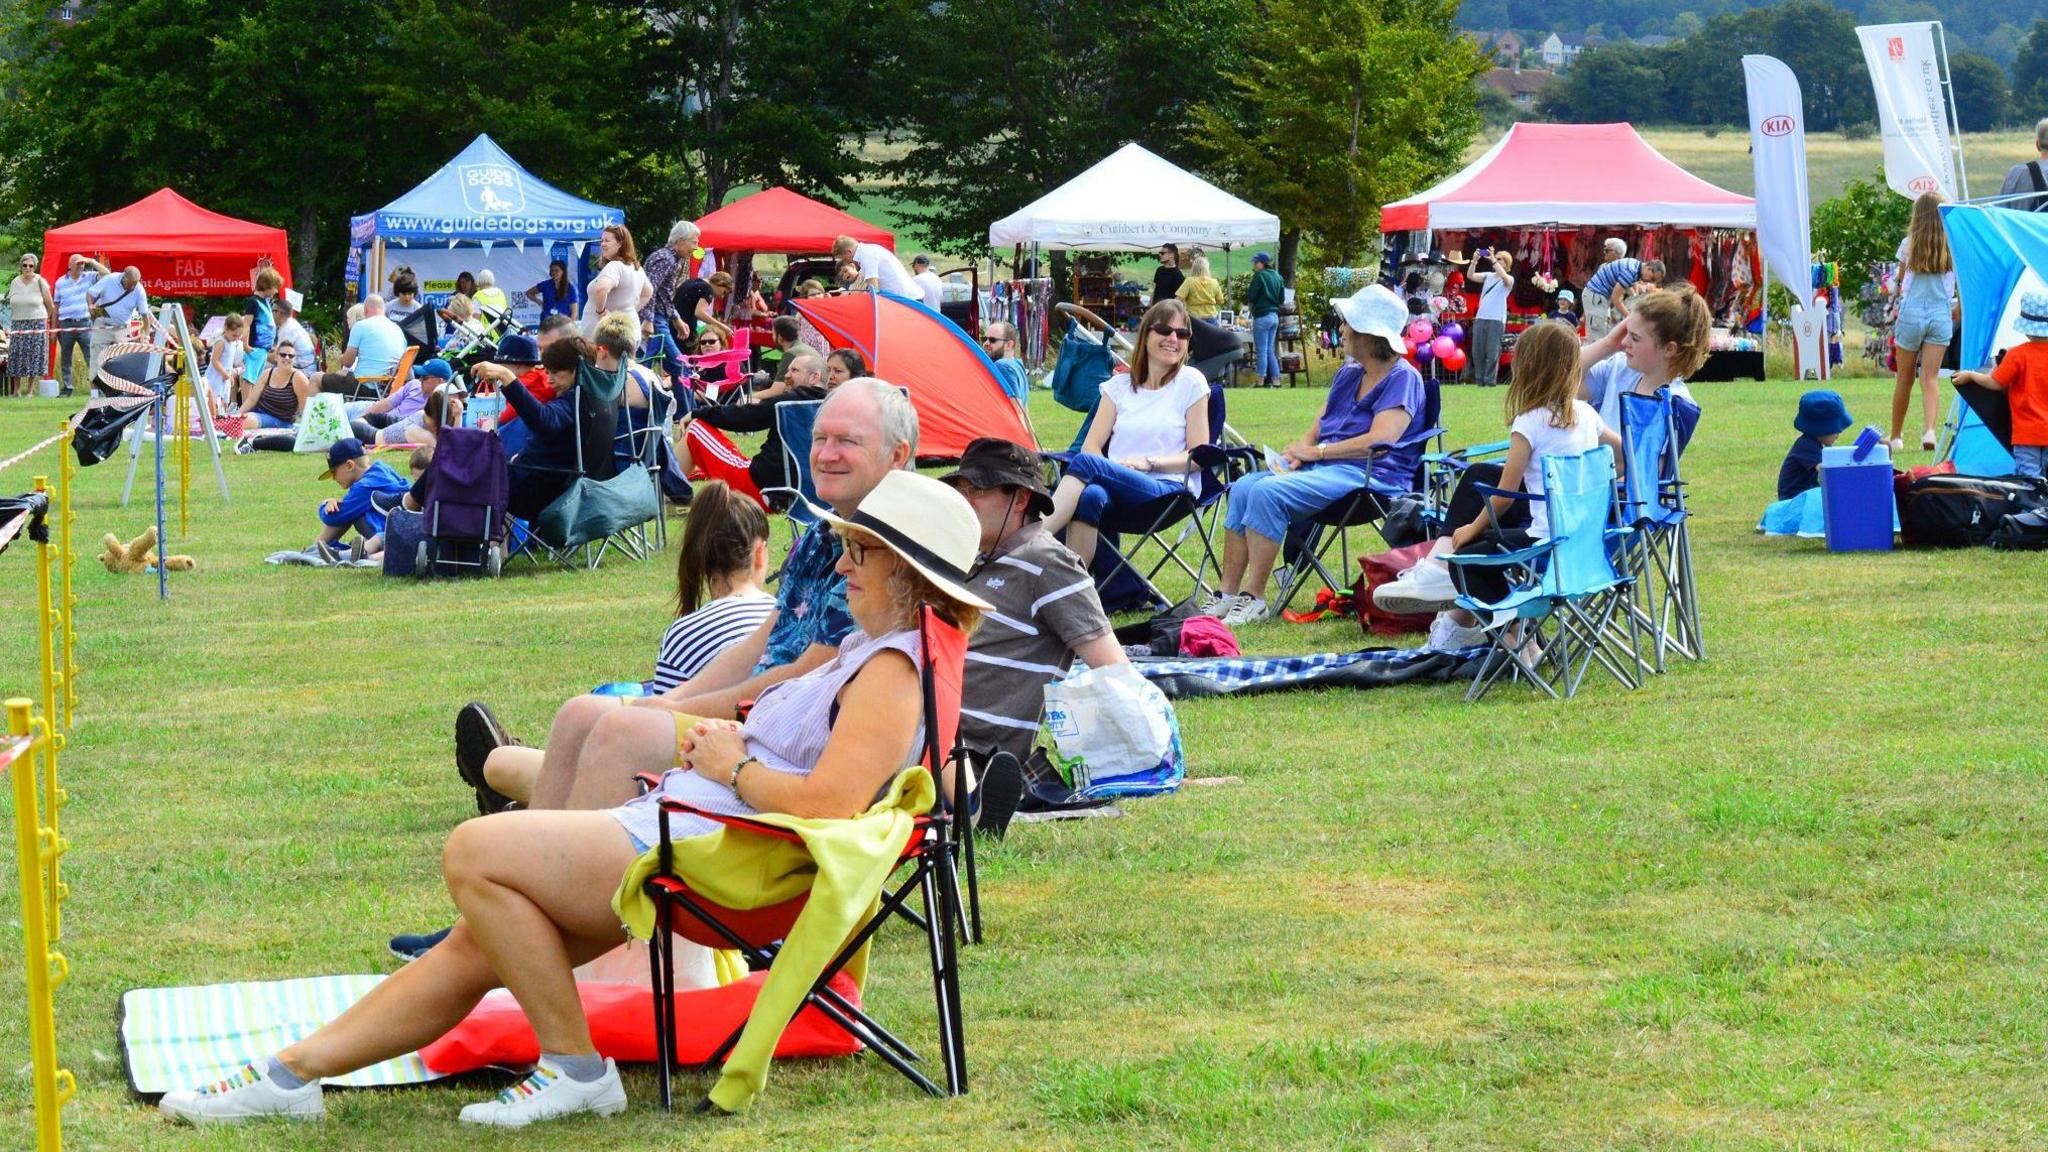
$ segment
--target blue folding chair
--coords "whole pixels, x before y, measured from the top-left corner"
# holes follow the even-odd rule
[[[764,489],[763,494],[787,499],[786,516],[799,527],[807,527],[817,521],[810,508],[821,503],[815,488],[809,461],[809,452],[822,400],[788,401],[776,405],[773,414],[785,464],[785,475],[795,479],[792,485]]]
[[[1552,698],[1573,696],[1590,668],[1596,661],[1628,689],[1639,687],[1643,676],[1634,614],[1626,611],[1632,580],[1614,565],[1615,524],[1619,512],[1613,451],[1604,445],[1575,456],[1544,457],[1545,494],[1540,497],[1481,485],[1483,495],[1546,503],[1551,536],[1531,546],[1499,554],[1452,554],[1445,557],[1461,590],[1468,570],[1481,567],[1508,569],[1511,583],[1508,595],[1492,603],[1461,592],[1456,606],[1479,617],[1491,642],[1465,698],[1476,701],[1504,676],[1526,679]],[[1630,635],[1617,635],[1616,616],[1624,620]]]
[[[1697,662],[1705,656],[1689,532],[1689,512],[1679,465],[1682,451],[1697,420],[1697,406],[1675,398],[1665,389],[1650,397],[1629,393],[1621,397],[1621,434],[1627,467],[1620,485],[1620,524],[1630,530],[1619,538],[1624,565],[1635,584],[1627,611],[1650,646],[1648,664],[1658,672],[1665,672],[1667,651]]]

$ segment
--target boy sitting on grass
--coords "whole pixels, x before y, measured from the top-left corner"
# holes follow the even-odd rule
[[[2011,444],[2016,474],[2038,478],[2044,477],[2044,464],[2048,464],[2048,293],[2027,293],[2022,296],[2020,310],[2013,326],[2027,341],[2007,351],[1991,372],[1963,371],[1954,375],[1956,385],[1971,384],[2008,393],[2011,413]]]
[[[331,564],[365,558],[367,542],[383,533],[386,521],[385,508],[409,489],[408,483],[382,462],[369,462],[360,439],[344,438],[329,446],[327,469],[320,474],[320,479],[331,479],[346,490],[342,497],[325,501],[316,513],[323,526],[309,550]],[[337,545],[351,528],[358,532],[359,542],[346,553]]]
[[[1820,485],[1819,470],[1823,457],[1823,449],[1834,444],[1853,421],[1840,394],[1832,390],[1813,390],[1802,394],[1793,424],[1800,435],[1793,443],[1782,463],[1777,483],[1777,499],[1788,500]]]

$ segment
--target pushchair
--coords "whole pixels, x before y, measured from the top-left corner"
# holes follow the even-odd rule
[[[500,574],[505,558],[506,512],[509,483],[503,443],[493,431],[448,427],[440,433],[429,472],[432,487],[422,511],[425,538],[418,543],[415,575],[451,575],[473,570],[494,578]]]

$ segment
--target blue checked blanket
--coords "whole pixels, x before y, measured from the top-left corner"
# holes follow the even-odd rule
[[[1325,653],[1295,656],[1188,658],[1139,657],[1133,660],[1138,670],[1172,699],[1251,694],[1314,687],[1373,688],[1412,682],[1442,682],[1472,678],[1475,662],[1486,650],[1440,651],[1428,649],[1369,648],[1347,653]]]

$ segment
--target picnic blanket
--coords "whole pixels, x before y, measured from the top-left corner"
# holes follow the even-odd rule
[[[129,990],[120,998],[118,1024],[124,1067],[132,1092],[155,1095],[230,1078],[244,1065],[279,1051],[332,1020],[386,977],[374,974],[332,976],[200,986]],[[329,1085],[368,1087],[420,1084],[441,1078],[415,1053],[326,1080]]]
[[[1473,662],[1486,654],[1483,648],[1443,651],[1424,648],[1402,649],[1380,647],[1348,652],[1275,657],[1136,658],[1133,665],[1170,699],[1252,694],[1315,687],[1373,688],[1413,682],[1446,682],[1474,676]]]
[[[382,568],[383,561],[381,557],[367,557],[359,561],[346,559],[330,562],[318,553],[310,550],[284,550],[267,555],[264,560],[265,564],[325,568]]]

